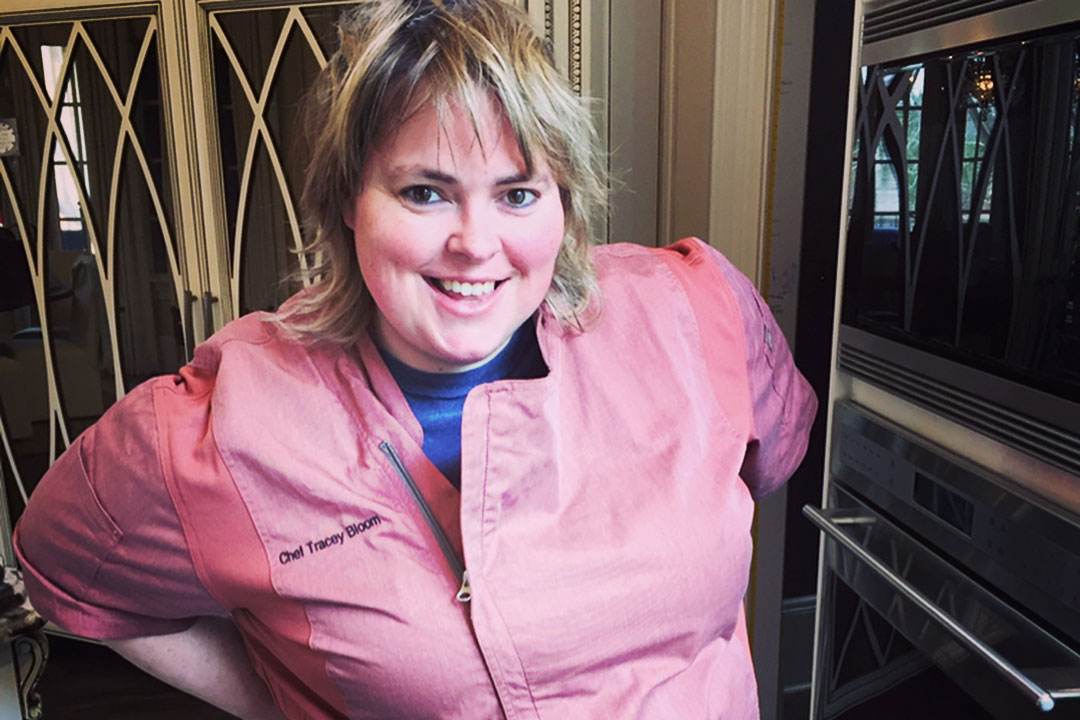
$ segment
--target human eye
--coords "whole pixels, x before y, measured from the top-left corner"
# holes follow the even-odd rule
[[[534,191],[524,188],[512,188],[505,193],[504,198],[507,204],[514,208],[524,208],[532,205],[538,199],[538,195]]]
[[[431,186],[427,185],[415,185],[405,188],[401,193],[402,197],[408,202],[415,205],[432,205],[442,201],[444,199],[440,194],[438,190]]]

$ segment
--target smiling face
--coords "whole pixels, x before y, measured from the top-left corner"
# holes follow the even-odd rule
[[[544,159],[537,156],[530,176],[508,122],[496,102],[487,99],[473,121],[468,112],[451,101],[441,124],[431,105],[412,116],[375,149],[365,165],[361,188],[344,211],[346,223],[353,229],[359,268],[377,308],[373,328],[382,346],[405,364],[431,372],[459,371],[485,362],[504,346],[514,331],[539,307],[549,289],[564,232],[564,212],[558,187]]]

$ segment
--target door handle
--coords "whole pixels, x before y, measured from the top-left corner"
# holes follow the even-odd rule
[[[218,302],[218,299],[208,291],[203,293],[202,299],[203,325],[206,337],[212,335],[215,329],[213,319],[213,305]]]
[[[190,362],[193,357],[195,341],[195,337],[193,323],[193,308],[195,300],[194,294],[189,290],[184,290],[184,308],[183,313],[184,335],[184,352],[186,360]]]
[[[829,511],[824,511],[811,505],[805,505],[802,513],[827,536],[848,550],[903,596],[932,618],[962,645],[990,666],[1023,694],[1028,697],[1045,713],[1055,708],[1055,700],[1080,697],[1080,688],[1069,687],[1056,690],[1047,690],[1032,680],[995,650],[973,634],[958,621],[865,548],[840,526],[862,524],[868,519],[861,516],[831,516]]]

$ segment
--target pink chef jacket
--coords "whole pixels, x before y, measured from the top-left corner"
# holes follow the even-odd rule
[[[784,483],[803,456],[816,404],[763,300],[729,262],[696,239],[659,250],[616,244],[594,250],[604,304],[600,322],[583,334],[567,333],[542,309],[536,329],[548,376],[483,384],[469,393],[462,420],[462,490],[460,495],[423,455],[421,429],[369,339],[353,351],[314,348],[284,338],[257,314],[238,319],[211,338],[177,376],[157,378],[136,388],[77,439],[42,480],[18,526],[16,544],[33,602],[42,615],[75,632],[102,639],[182,631],[199,615],[231,615],[244,637],[252,662],[289,718],[757,718],[759,712],[742,608],[751,555],[752,500]],[[386,442],[397,452],[468,570],[473,598],[466,604],[454,599],[460,584],[411,494],[379,445]]]

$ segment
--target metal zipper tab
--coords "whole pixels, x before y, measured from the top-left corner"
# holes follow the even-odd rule
[[[456,600],[463,603],[471,601],[471,587],[469,583],[468,573],[465,569],[462,574],[462,584],[456,596]]]
[[[384,441],[379,444],[380,450],[385,454],[408,490],[440,547],[455,576],[461,579],[461,585],[455,596],[456,600],[463,603],[471,601],[471,590],[466,569],[457,556],[449,540],[426,500],[393,447],[388,442]]]

